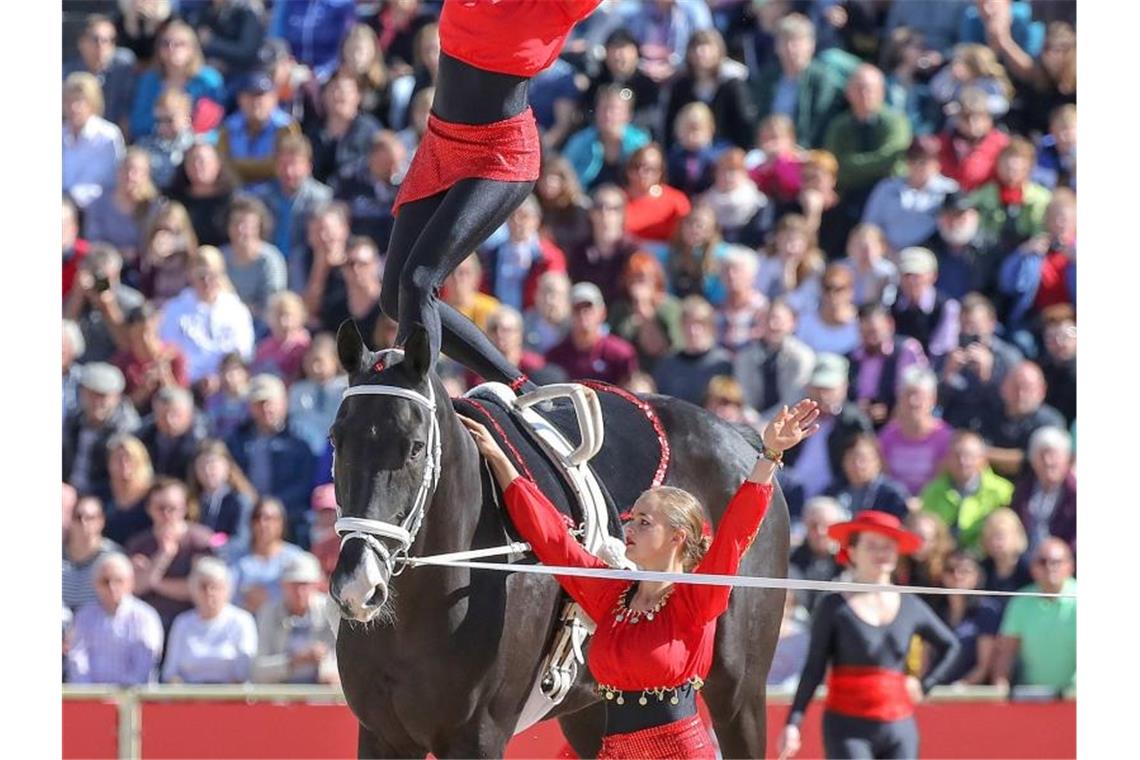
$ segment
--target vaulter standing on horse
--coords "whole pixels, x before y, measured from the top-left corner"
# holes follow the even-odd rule
[[[539,175],[541,146],[535,119],[526,102],[530,79],[555,62],[573,25],[590,14],[602,0],[445,0],[440,17],[441,53],[434,100],[426,131],[398,193],[393,211],[397,215],[387,255],[382,293],[382,310],[400,324],[395,344],[403,346],[415,324],[422,324],[428,332],[433,365],[441,350],[484,378],[509,384],[516,391],[533,386],[468,318],[438,299],[438,290],[451,271],[509,217],[531,191]]]
[[[558,576],[559,583],[598,625],[588,652],[588,663],[606,705],[606,729],[599,758],[667,757],[712,758],[716,756],[710,737],[697,715],[696,696],[711,668],[717,618],[727,610],[731,587],[592,579]],[[761,434],[765,450],[726,508],[713,539],[707,535],[703,509],[695,496],[679,488],[660,486],[645,491],[634,503],[626,530],[626,556],[644,570],[722,574],[734,574],[759,529],[772,496],[774,472],[784,452],[818,430],[816,403],[804,400],[790,410],[785,407]],[[608,567],[574,540],[557,510],[529,479],[522,477],[494,439],[478,422],[461,417],[503,491],[510,518],[536,555],[545,565],[602,568]]]

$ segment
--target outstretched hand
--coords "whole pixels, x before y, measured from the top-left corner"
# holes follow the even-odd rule
[[[818,430],[819,426],[816,421],[819,415],[818,403],[805,398],[790,409],[784,406],[774,419],[769,422],[761,434],[765,447],[781,452],[785,451],[795,446]]]

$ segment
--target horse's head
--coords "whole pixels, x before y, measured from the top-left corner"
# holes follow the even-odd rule
[[[402,358],[398,351],[371,352],[366,348],[354,323],[347,321],[337,330],[338,355],[351,380],[329,434],[334,449],[333,474],[337,502],[340,506],[336,531],[343,537],[340,556],[330,581],[330,592],[347,618],[363,622],[374,619],[388,601],[389,587],[399,556],[410,548],[431,497],[438,474],[440,443],[435,401],[447,402],[447,395],[436,393],[430,370],[430,351],[427,332],[417,326],[408,338]]]

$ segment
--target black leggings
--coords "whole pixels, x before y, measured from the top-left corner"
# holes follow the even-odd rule
[[[454,308],[438,299],[438,292],[445,278],[504,222],[532,190],[534,181],[510,182],[477,178],[463,179],[443,192],[401,205],[392,232],[386,261],[381,303],[384,312],[399,323],[396,344],[403,345],[415,323],[423,324],[428,333],[433,365],[441,349],[451,357],[486,379],[510,384],[520,376],[520,371],[510,363],[477,326]]]
[[[822,721],[822,730],[826,757],[830,759],[918,758],[919,736],[914,717],[886,722],[845,716],[825,710]]]

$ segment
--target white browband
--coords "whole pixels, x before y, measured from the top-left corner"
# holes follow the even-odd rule
[[[427,501],[438,480],[440,472],[441,446],[438,420],[435,413],[436,406],[434,389],[429,379],[427,396],[411,389],[385,385],[358,385],[347,388],[342,395],[342,405],[348,397],[366,395],[399,397],[413,401],[425,407],[429,413],[430,423],[426,446],[429,458],[424,469],[424,473],[411,508],[399,525],[380,520],[357,517],[338,517],[335,526],[336,533],[341,536],[341,547],[352,538],[363,540],[380,555],[390,575],[396,575],[403,569],[408,550],[414,542],[422,521]],[[394,552],[390,551],[379,538],[385,538],[396,542],[398,546]],[[398,350],[384,353],[402,354]]]

